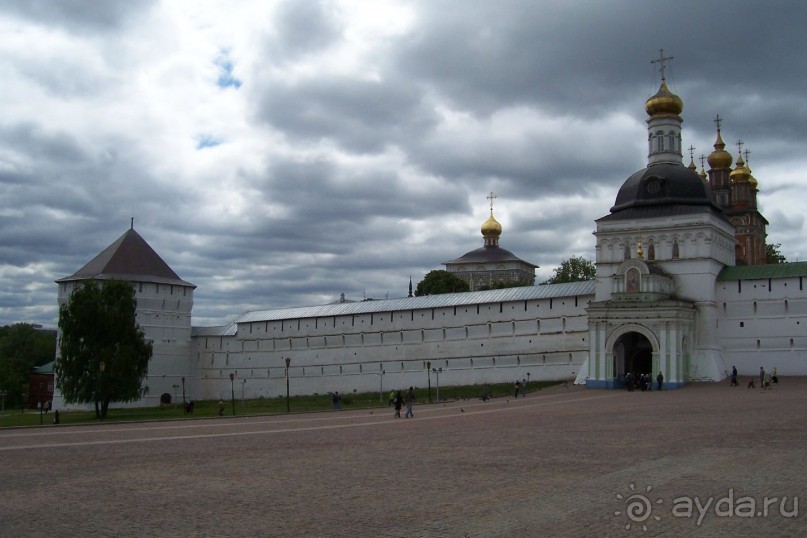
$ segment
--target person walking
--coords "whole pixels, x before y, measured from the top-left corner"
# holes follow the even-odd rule
[[[731,381],[731,386],[738,386],[739,384],[737,378],[737,371],[736,366],[732,366]]]
[[[522,379],[521,386],[521,393],[523,398],[526,397],[527,380],[526,379]]]
[[[341,397],[338,392],[339,391],[337,391],[333,393],[332,398],[333,409],[336,410],[341,410],[340,401],[341,401]]]
[[[760,386],[763,390],[764,389],[765,371],[763,367],[760,367],[759,376]]]
[[[390,406],[394,404],[395,397],[396,395],[394,390],[392,390],[389,395],[389,401],[388,405],[390,405]]]
[[[659,371],[659,372],[656,379],[657,379],[657,390],[661,392],[663,385],[664,377],[661,371]]]
[[[514,390],[514,398],[516,398],[517,400],[520,390],[521,392],[521,382],[517,380],[515,383]]]
[[[394,418],[400,418],[401,409],[403,404],[403,398],[400,391],[398,391],[394,398],[393,402],[395,411]]]
[[[406,418],[414,417],[413,410],[413,405],[415,397],[414,394],[414,390],[412,386],[410,386],[409,390],[406,396],[406,401],[407,409],[405,417]]]

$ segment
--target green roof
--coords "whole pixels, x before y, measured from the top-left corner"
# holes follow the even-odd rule
[[[44,364],[33,369],[34,373],[39,374],[54,374],[54,367],[55,361],[51,361],[51,362]]]
[[[791,262],[793,263],[772,264],[762,265],[725,267],[718,276],[718,280],[722,281],[743,280],[753,280],[807,276],[807,262]]]

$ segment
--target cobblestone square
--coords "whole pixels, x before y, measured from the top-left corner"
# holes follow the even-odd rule
[[[394,419],[392,409],[164,422],[0,430],[0,536],[421,536],[425,537],[698,535],[707,536],[803,536],[807,530],[807,482],[802,467],[807,458],[807,378],[784,378],[770,390],[730,387],[728,383],[690,385],[680,390],[657,392],[599,391],[564,385],[529,394],[527,398],[415,405],[415,419]]]

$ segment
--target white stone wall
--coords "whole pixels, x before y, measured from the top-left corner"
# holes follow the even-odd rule
[[[717,281],[717,307],[718,311],[717,332],[728,369],[735,365],[741,375],[757,375],[761,365],[767,370],[776,367],[779,375],[804,375],[807,370],[807,276],[775,279],[724,281]]]
[[[409,386],[427,387],[429,377],[425,364],[430,360],[432,368],[441,368],[440,385],[477,384],[512,381],[530,376],[530,380],[572,378],[588,353],[586,307],[592,296],[580,296],[459,306],[300,319],[241,323],[236,336],[196,336],[193,341],[194,371],[200,377],[201,393],[196,397],[206,399],[228,399],[234,389],[236,398],[273,397],[284,396],[286,391],[285,357],[291,358],[289,387],[291,394],[304,394],[402,389]],[[431,384],[436,387],[436,375],[431,373]],[[231,384],[229,373],[236,374]]]

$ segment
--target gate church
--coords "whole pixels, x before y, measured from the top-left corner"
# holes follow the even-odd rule
[[[648,164],[625,180],[608,215],[596,220],[596,279],[592,281],[385,300],[351,302],[247,312],[221,327],[191,327],[194,285],[180,279],[132,228],[78,272],[58,281],[60,305],[81,280],[115,278],[133,281],[138,301],[138,322],[155,349],[146,382],[150,393],[137,405],[155,405],[162,394],[175,394],[181,380],[189,399],[225,399],[236,384],[245,398],[285,395],[287,375],[292,394],[386,390],[431,382],[463,384],[571,378],[592,388],[617,388],[627,372],[664,374],[665,387],[678,387],[689,381],[720,381],[735,364],[742,375],[755,375],[760,366],[777,368],[780,375],[807,375],[807,262],[765,266],[765,220],[755,205],[758,183],[740,152],[735,168],[722,140],[719,117],[714,150],[707,159],[711,170],[698,172],[694,163],[682,165],[682,100],[668,89],[662,68],[660,90],[644,104],[648,117]],[[534,278],[534,266],[513,256],[509,278]],[[492,212],[482,229],[486,246],[498,247],[499,227],[494,226]],[[479,264],[477,274],[464,277],[493,280]],[[445,264],[459,272],[463,257]]]

